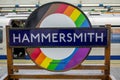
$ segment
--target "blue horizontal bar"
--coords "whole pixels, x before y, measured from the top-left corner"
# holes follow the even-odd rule
[[[93,56],[89,56],[85,59],[88,60],[104,60],[104,56],[100,56],[102,55],[98,56],[92,55]],[[111,60],[120,60],[120,55],[112,55],[111,58]],[[7,56],[5,55],[0,55],[0,60],[6,60],[7,58]],[[25,57],[26,60],[30,60],[30,57],[28,56]]]
[[[9,46],[12,47],[86,47],[107,46],[107,41],[108,37],[107,35],[108,29],[106,28],[91,28],[87,29],[85,28],[80,29],[72,28],[42,28],[40,29],[10,29],[9,32],[9,43],[10,41]]]
[[[7,59],[7,56],[5,55],[0,55],[0,60],[5,59]]]
[[[94,56],[89,56],[85,59],[88,60],[104,60],[104,56],[96,56],[92,55]]]

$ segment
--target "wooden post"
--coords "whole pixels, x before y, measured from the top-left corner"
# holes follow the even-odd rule
[[[110,38],[111,34],[111,25],[107,24],[108,25],[104,26],[108,28],[108,46],[105,47],[105,66],[107,67],[104,73],[106,75],[105,80],[110,80],[110,76],[109,78],[110,74],[110,54],[111,44],[110,46],[111,42],[111,39],[110,41],[111,37]]]
[[[12,80],[10,78],[10,74],[13,74],[13,59],[12,52],[12,48],[10,48],[8,42],[9,44],[8,40],[9,42],[8,37],[8,28],[10,28],[10,26],[6,26],[6,43],[7,55],[7,63],[8,75],[8,80]]]

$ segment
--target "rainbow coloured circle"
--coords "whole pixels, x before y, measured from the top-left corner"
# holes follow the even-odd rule
[[[59,14],[65,15],[66,16],[71,20],[72,20],[75,25],[76,28],[85,28],[83,27],[90,28],[91,26],[91,25],[88,19],[84,13],[78,8],[70,4],[62,2],[51,2],[53,3],[48,3],[44,5],[41,6],[34,11],[29,17],[26,23],[25,27],[28,28],[37,27],[35,28],[40,28],[42,23],[48,16],[53,15],[55,14],[59,16]],[[87,56],[89,53],[91,49],[92,48],[74,48],[72,52],[70,54],[70,55],[62,59],[54,59],[46,55],[45,54],[43,50],[42,52],[42,48],[28,48],[26,49],[30,57],[35,63],[36,64],[41,67],[48,70],[53,71],[64,71],[69,70],[75,67],[81,63]],[[55,48],[51,48],[54,50],[51,52],[55,52],[56,49]],[[64,54],[66,53],[62,53],[60,54]],[[70,27],[73,26],[72,24]],[[57,19],[55,19],[55,20],[59,20]],[[54,20],[54,16],[53,18]],[[55,22],[54,24],[56,24]],[[65,25],[64,27],[66,27]],[[66,48],[68,49],[70,48]],[[71,47],[70,49],[71,51]]]

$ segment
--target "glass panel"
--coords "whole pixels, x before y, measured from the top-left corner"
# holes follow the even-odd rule
[[[112,29],[111,40],[112,43],[120,43],[120,29]]]
[[[25,20],[12,20],[11,23],[12,27],[19,28],[23,28],[25,24]]]

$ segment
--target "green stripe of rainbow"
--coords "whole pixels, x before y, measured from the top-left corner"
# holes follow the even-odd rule
[[[81,27],[83,23],[84,24],[86,21],[87,23],[89,22],[85,20],[87,20],[85,17],[79,10],[72,6],[67,4],[62,4],[64,3],[60,4],[59,6],[53,14],[55,13],[59,13],[64,14],[70,18],[72,19],[75,24],[77,28]],[[33,59],[35,62],[35,63],[44,68],[50,70],[56,70],[56,67],[60,67],[62,66],[58,66],[61,61],[62,63],[62,60],[54,60],[50,58],[48,58],[48,57],[43,54],[45,53],[41,53],[43,52],[39,49],[41,48],[37,48],[37,53],[35,49],[30,55],[31,58],[34,57]],[[89,25],[84,25],[87,26],[89,27]],[[68,60],[70,60],[69,58]],[[64,65],[63,67],[65,67]]]

